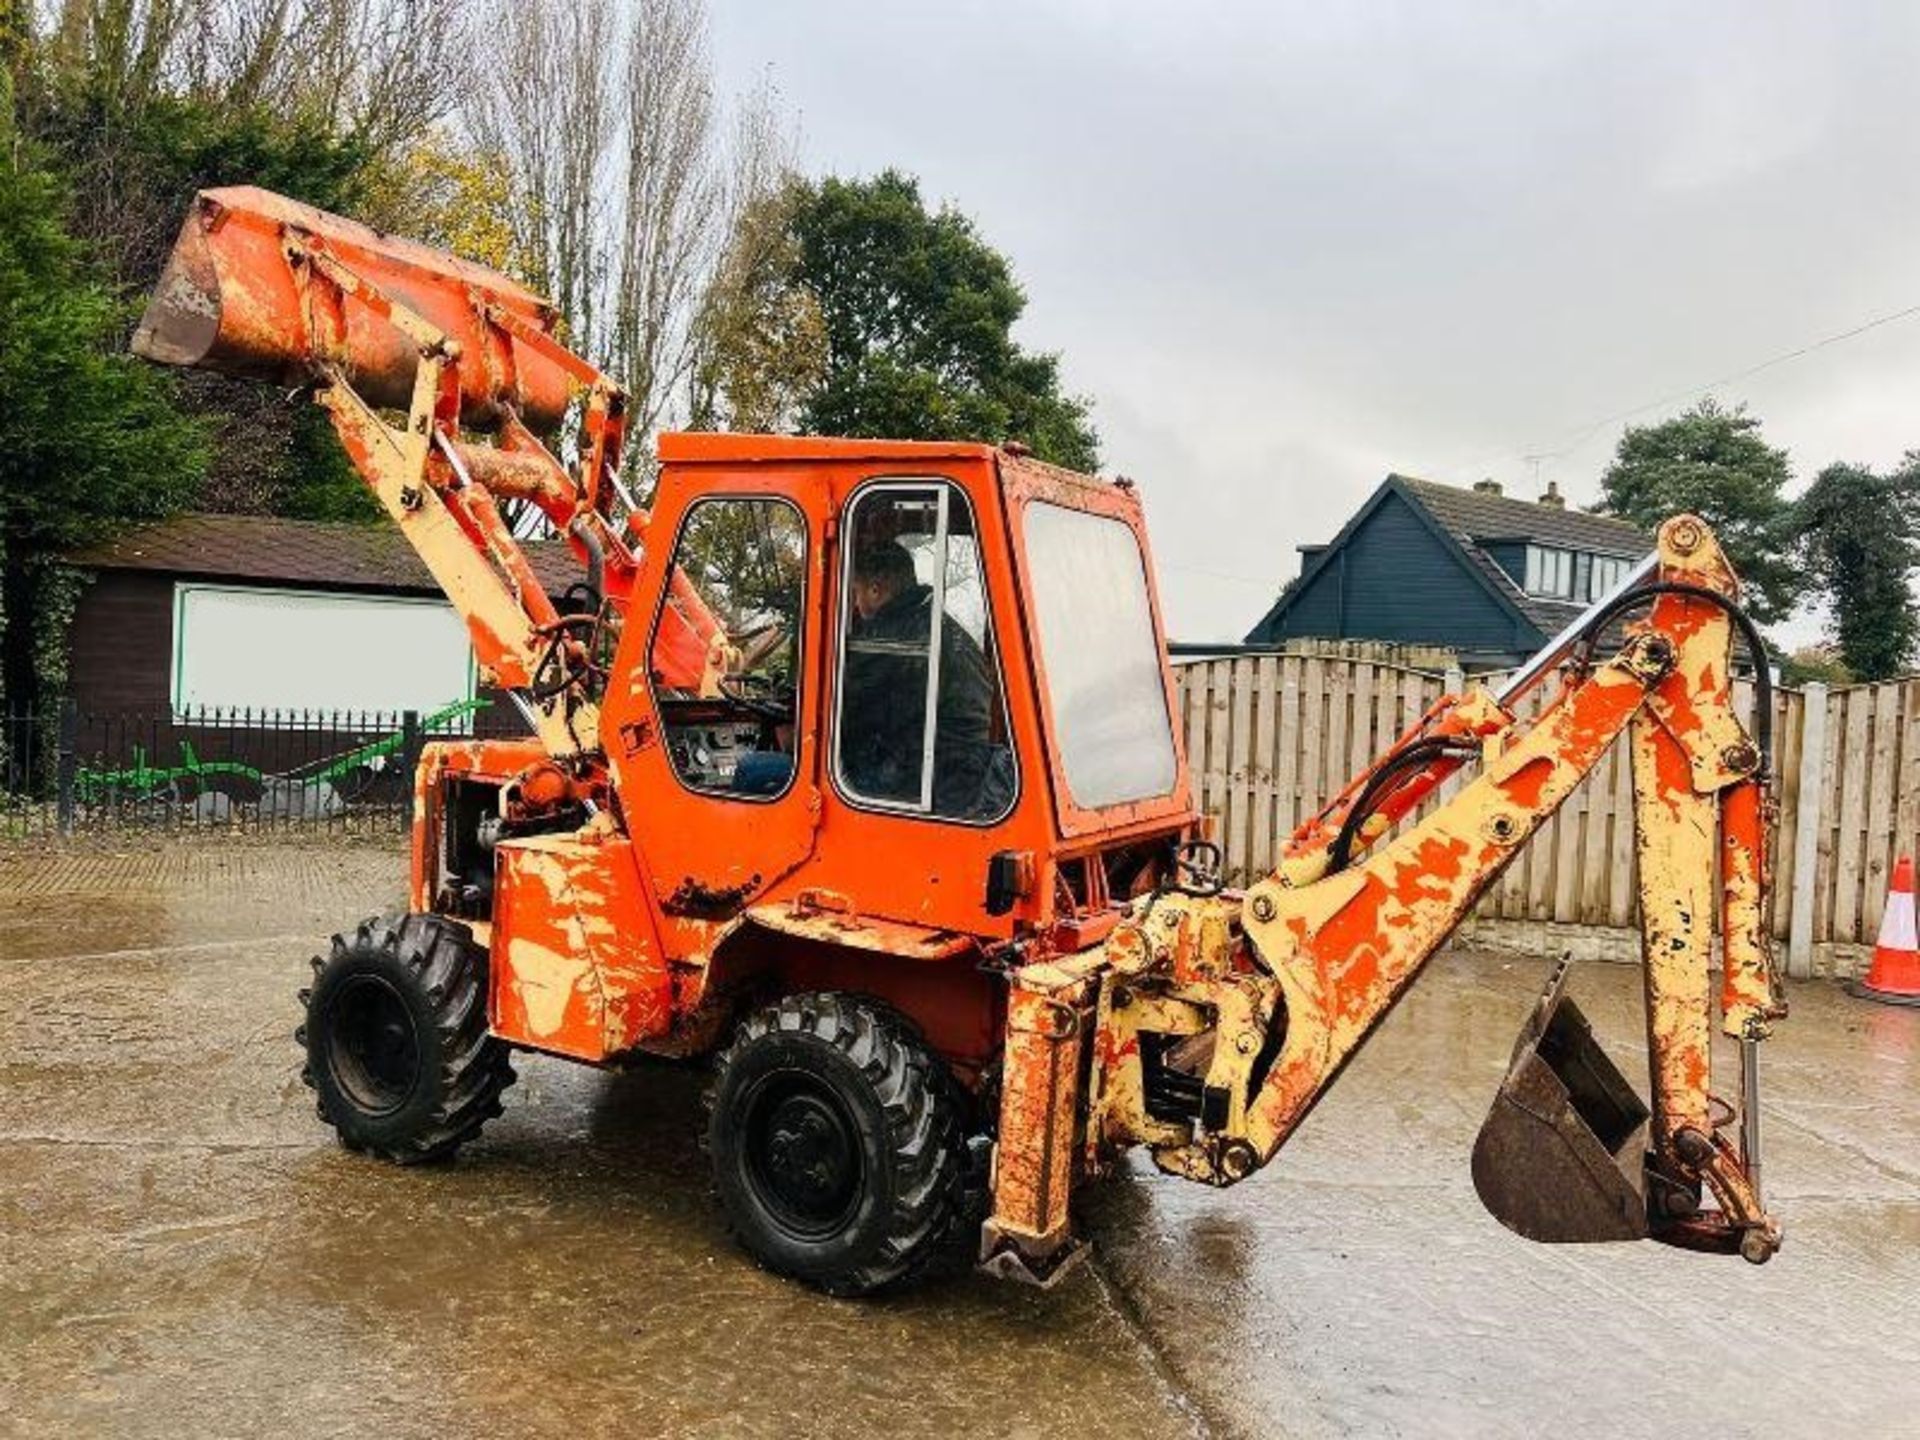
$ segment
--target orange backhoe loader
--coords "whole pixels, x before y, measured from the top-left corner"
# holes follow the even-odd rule
[[[841,1294],[894,1286],[973,1246],[990,1271],[1045,1283],[1074,1256],[1073,1189],[1139,1145],[1166,1171],[1224,1187],[1267,1164],[1487,887],[1618,739],[1631,748],[1651,1058],[1651,1108],[1625,1083],[1555,979],[1530,1016],[1472,1158],[1475,1187],[1504,1224],[1539,1241],[1651,1239],[1765,1261],[1781,1240],[1760,1196],[1756,1047],[1783,1011],[1766,934],[1770,754],[1765,655],[1716,538],[1694,517],[1668,520],[1652,557],[1502,689],[1443,698],[1287,842],[1279,866],[1243,892],[1226,889],[1185,769],[1140,502],[1133,488],[1040,465],[1017,446],[665,434],[649,511],[622,484],[623,392],[559,341],[552,308],[506,277],[253,188],[199,194],[134,342],[143,356],[310,387],[369,486],[465,618],[485,682],[516,697],[528,738],[431,744],[419,763],[408,910],[365,922],[316,960],[299,1035],[320,1115],[349,1147],[405,1164],[447,1157],[498,1112],[516,1048],[612,1066],[642,1055],[713,1059],[707,1134],[719,1192],[743,1245],[765,1265]],[[536,507],[578,555],[581,579],[562,596],[543,590],[501,512],[507,502]],[[1742,1059],[1737,1105],[1710,1091],[1716,1012]],[[1732,707],[1737,638],[1755,666],[1761,703],[1751,732]],[[1530,722],[1515,719],[1520,697],[1550,685],[1554,696]],[[578,446],[570,467],[547,447],[564,423]]]

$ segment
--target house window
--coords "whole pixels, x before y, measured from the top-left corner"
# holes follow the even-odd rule
[[[1525,589],[1531,595],[1553,598],[1571,598],[1574,593],[1574,552],[1562,549],[1531,545],[1527,547]]]
[[[1630,568],[1628,561],[1620,558],[1596,555],[1592,557],[1592,571],[1587,597],[1590,601],[1596,601],[1606,596],[1624,579]]]
[[[1605,597],[1624,579],[1630,567],[1630,561],[1621,558],[1546,546],[1530,545],[1526,548],[1524,588],[1529,595],[1588,603]]]

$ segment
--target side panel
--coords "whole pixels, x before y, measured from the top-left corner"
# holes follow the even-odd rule
[[[577,836],[541,836],[502,842],[498,848],[491,969],[490,1016],[494,1032],[508,1041],[591,1061],[602,1061],[670,1028],[671,998],[666,962],[655,945],[630,843],[586,833]]]

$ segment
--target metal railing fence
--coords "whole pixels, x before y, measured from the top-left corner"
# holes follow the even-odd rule
[[[69,701],[0,716],[0,840],[138,831],[216,831],[315,827],[345,832],[402,833],[410,821],[413,770],[423,744],[434,738],[524,736],[527,728],[511,707],[468,699],[429,712],[197,710],[183,713],[86,713]]]

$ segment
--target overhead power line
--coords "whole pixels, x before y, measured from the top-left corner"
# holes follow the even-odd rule
[[[1608,426],[1624,422],[1652,410],[1664,408],[1719,389],[1902,320],[1920,315],[1920,303],[1893,311],[1778,354],[1720,378],[1674,391],[1661,397],[1600,418],[1588,424],[1559,432],[1568,441],[1554,449],[1522,450],[1518,447],[1504,449],[1453,468],[1457,471],[1477,469],[1494,461],[1517,456],[1533,463],[1562,458],[1582,447],[1595,433]]]
[[[1572,438],[1555,449],[1507,448],[1451,468],[1456,472],[1476,470],[1497,460],[1516,457],[1532,465],[1536,483],[1541,462],[1562,458],[1580,448],[1599,430],[1732,384],[1899,321],[1920,315],[1920,303],[1880,315],[1850,328],[1816,339],[1704,384],[1690,386],[1624,410],[1609,414],[1582,426],[1559,433]],[[1163,559],[1158,561],[1160,568],[1248,586],[1257,586],[1275,594],[1284,582]]]

